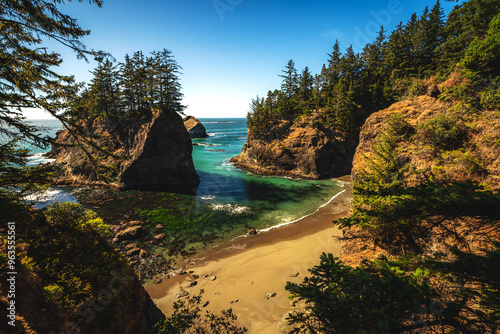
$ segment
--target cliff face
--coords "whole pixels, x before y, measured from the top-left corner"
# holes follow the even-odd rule
[[[367,168],[367,160],[374,157],[374,147],[381,139],[387,128],[389,118],[397,115],[408,124],[405,130],[407,134],[405,139],[401,140],[396,147],[397,158],[401,163],[408,164],[410,176],[404,178],[408,184],[418,184],[426,177],[430,175],[437,181],[453,182],[461,182],[465,180],[471,180],[488,183],[494,189],[500,189],[500,113],[496,111],[485,111],[475,114],[464,114],[453,110],[453,106],[449,103],[443,102],[428,96],[421,96],[405,101],[396,103],[385,109],[370,115],[361,129],[359,145],[354,156],[352,174],[354,179],[363,170]]]
[[[183,119],[184,125],[189,134],[191,138],[203,138],[208,137],[208,135],[205,128],[201,122],[196,118],[192,116],[188,116],[184,118]]]
[[[352,138],[346,139],[338,134],[319,125],[314,116],[310,116],[298,121],[283,121],[271,128],[269,137],[264,140],[257,138],[254,134],[249,133],[242,152],[231,160],[235,166],[246,169],[258,174],[297,177],[311,179],[319,179],[350,174],[352,159],[357,142]]]
[[[116,156],[108,156],[96,148],[86,145],[87,151],[98,158],[100,167],[96,167],[89,159],[82,148],[75,146],[76,142],[68,130],[58,132],[54,147],[49,156],[56,159],[54,164],[62,170],[62,176],[58,178],[57,182],[62,184],[83,185],[104,185],[109,184],[122,188],[148,190],[162,190],[196,185],[200,182],[192,161],[192,148],[191,141],[180,116],[175,113],[155,113],[150,119],[127,119],[118,121],[110,120],[94,120],[84,121],[82,125],[95,139],[97,145]]]

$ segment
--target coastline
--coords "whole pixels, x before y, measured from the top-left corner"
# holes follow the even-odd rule
[[[172,277],[160,283],[146,286],[146,290],[156,305],[167,315],[171,315],[173,303],[179,292],[186,291],[192,294],[198,294],[201,288],[205,291],[202,300],[210,302],[205,309],[218,313],[222,310],[232,308],[238,319],[236,323],[249,329],[248,333],[278,333],[278,326],[283,326],[287,322],[282,320],[293,308],[284,287],[287,281],[300,283],[307,274],[307,270],[319,262],[319,257],[323,251],[332,253],[336,256],[340,255],[340,243],[332,236],[341,236],[343,232],[333,225],[331,221],[347,216],[352,198],[352,187],[349,176],[337,179],[346,183],[346,189],[334,197],[314,213],[290,224],[251,235],[234,239],[199,254],[194,258],[185,261],[185,268],[189,273]],[[274,297],[265,299],[267,293],[277,293]],[[193,280],[197,282],[195,286],[188,287]],[[217,277],[212,281],[211,276]]]

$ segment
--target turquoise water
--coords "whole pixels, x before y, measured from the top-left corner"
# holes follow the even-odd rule
[[[29,120],[29,124],[30,123],[37,126],[43,130],[43,132],[51,137],[55,138],[57,131],[62,129],[62,123],[55,119],[41,119],[39,120]],[[28,166],[35,166],[41,163],[49,161],[41,155],[46,152],[50,151],[50,147],[41,148],[24,142],[20,142],[20,147],[29,149],[32,153],[28,160]],[[0,138],[0,142],[6,140],[5,138]]]
[[[234,167],[228,160],[240,153],[245,142],[247,133],[246,119],[216,119],[202,118],[201,120],[210,136],[203,139],[193,139],[193,159],[197,172],[200,177],[200,184],[194,201],[201,206],[209,206],[215,210],[225,211],[236,217],[240,214],[251,212],[252,221],[235,219],[234,234],[240,234],[243,228],[242,221],[245,227],[251,226],[258,229],[264,229],[274,226],[291,222],[316,211],[319,207],[327,202],[342,189],[342,184],[329,180],[313,181],[276,177],[260,176]],[[71,188],[58,188],[47,194],[43,200],[43,206],[55,200],[66,200],[71,199]],[[45,127],[48,134],[54,137],[57,130],[61,129],[61,124],[56,120],[32,120],[36,124]],[[41,155],[49,149],[29,147],[35,153],[30,159],[29,165],[35,165],[48,160]]]
[[[240,153],[246,140],[247,130],[246,119],[216,119],[200,118],[210,136],[203,139],[193,139],[193,143],[199,145],[193,147],[193,160],[201,181],[198,191],[197,200],[203,203],[208,203],[217,208],[241,212],[247,208],[258,214],[252,224],[255,228],[262,229],[281,224],[285,224],[315,212],[322,205],[329,201],[343,187],[339,183],[329,180],[316,181],[264,176],[260,176],[234,167],[228,160]]]

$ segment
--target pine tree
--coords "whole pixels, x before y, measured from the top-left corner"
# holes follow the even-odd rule
[[[341,75],[340,62],[342,57],[342,53],[340,51],[340,47],[337,39],[334,45],[332,53],[327,55],[329,56],[328,61],[328,65],[324,73],[326,85],[327,87],[330,86],[330,88],[337,83]]]
[[[122,99],[121,103],[123,108],[124,108],[124,112],[136,113],[138,106],[137,95],[135,91],[134,80],[134,66],[130,56],[126,54],[123,62],[120,66],[120,80],[119,84],[121,92]]]
[[[442,59],[440,69],[448,73],[454,69],[455,64],[459,62],[464,55],[467,48],[472,41],[476,38],[481,38],[485,36],[489,28],[489,23],[500,11],[500,2],[497,0],[468,0],[456,6],[449,15],[446,23],[445,32],[446,39],[445,43],[436,50]]]
[[[0,77],[0,133],[10,138],[22,139],[39,146],[45,146],[50,144],[50,139],[42,134],[39,129],[24,121],[22,110],[26,108],[40,108],[66,123],[61,113],[66,107],[66,103],[75,97],[79,88],[75,83],[73,77],[59,74],[54,69],[63,61],[57,53],[49,51],[41,46],[44,40],[49,38],[75,51],[77,57],[85,59],[90,56],[103,57],[104,53],[86,49],[79,39],[89,34],[88,30],[81,28],[75,20],[61,12],[59,8],[61,1],[55,0],[33,0],[31,1],[2,1],[0,8]],[[101,6],[102,0],[89,0],[89,3]]]
[[[444,12],[442,8],[439,0],[437,0],[436,3],[431,10],[429,14],[429,22],[428,22],[426,39],[425,48],[424,52],[430,60],[425,69],[426,74],[435,73],[438,68],[438,61],[439,55],[436,51],[440,45],[441,45],[446,41],[445,34],[445,29]]]
[[[147,111],[149,106],[147,102],[148,90],[146,79],[147,79],[146,60],[144,55],[143,55],[142,51],[138,51],[133,54],[131,60],[133,72],[132,81],[132,85],[135,96],[135,100],[137,101],[137,111],[141,113]]]
[[[119,82],[119,78],[117,69],[117,65],[113,64],[110,60],[106,60],[100,62],[95,70],[91,72],[93,77],[89,86],[89,93],[92,101],[90,113],[92,117],[101,118],[107,118],[117,116],[120,108],[120,92],[118,84]]]
[[[287,64],[285,68],[286,69],[281,71],[285,74],[280,75],[283,79],[281,87],[282,92],[283,92],[288,99],[290,99],[296,93],[298,85],[297,72],[295,68],[295,63],[291,59]]]
[[[362,100],[362,105],[370,111],[377,111],[388,105],[388,103],[393,102],[391,98],[384,93],[389,84],[389,72],[384,62],[384,58],[386,45],[386,40],[384,27],[382,26],[375,41],[372,43],[366,45],[361,56],[362,61],[364,65],[363,80],[365,85]]]
[[[167,49],[163,49],[161,52],[154,51],[152,52],[154,63],[153,75],[156,79],[155,86],[156,84],[157,97],[155,100],[155,104],[162,110],[169,110],[181,113],[184,108],[181,103],[183,96],[181,92],[181,86],[179,82],[179,75],[182,68],[177,64],[171,51]]]
[[[302,72],[299,77],[299,96],[300,100],[304,103],[308,103],[312,96],[313,85],[314,79],[307,66],[306,66]]]
[[[42,46],[45,40],[50,39],[74,51],[77,57],[85,60],[89,57],[103,58],[105,53],[86,49],[79,40],[91,32],[80,27],[75,19],[61,12],[61,0],[32,0],[30,1],[1,1],[0,8],[0,134],[5,141],[0,144],[0,211],[5,222],[12,215],[22,215],[25,211],[24,191],[32,189],[39,181],[47,182],[37,177],[43,176],[32,168],[25,168],[29,152],[19,148],[17,144],[21,140],[39,147],[46,147],[53,141],[41,129],[27,122],[23,114],[23,109],[28,108],[42,109],[61,121],[68,128],[74,118],[66,112],[71,102],[76,98],[81,86],[76,84],[73,77],[60,74],[55,70],[62,61],[60,55]],[[88,0],[90,4],[101,6],[102,0]],[[82,132],[76,130],[71,133],[82,139]]]

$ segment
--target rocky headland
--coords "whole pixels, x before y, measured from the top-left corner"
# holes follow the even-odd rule
[[[208,137],[208,135],[205,128],[201,122],[196,118],[192,116],[187,116],[183,118],[184,125],[189,134],[191,138],[204,138]]]
[[[354,156],[352,170],[353,180],[362,171],[366,169],[368,161],[374,157],[374,148],[381,140],[391,122],[391,118],[398,117],[405,137],[396,149],[398,162],[409,165],[406,181],[409,185],[418,184],[431,174],[439,181],[454,182],[461,182],[465,180],[470,180],[487,183],[495,189],[500,189],[500,152],[497,137],[500,132],[500,121],[497,111],[485,111],[481,114],[473,115],[464,115],[453,110],[454,105],[429,96],[421,96],[395,103],[389,107],[369,116],[361,129],[360,136],[360,141]]]
[[[95,145],[91,145],[82,141],[78,142],[69,130],[58,131],[52,150],[48,156],[55,159],[54,165],[58,168],[59,173],[55,183],[70,185],[97,185],[114,186],[118,188],[148,190],[162,190],[192,188],[197,186],[199,179],[193,164],[191,140],[181,118],[177,113],[169,112],[154,113],[151,117],[131,117],[123,119],[90,119],[79,122],[81,126],[93,140]]]
[[[309,179],[319,179],[345,175],[350,173],[354,153],[357,143],[356,137],[348,137],[322,125],[318,120],[318,114],[307,117],[303,117],[299,120],[282,120],[271,127],[266,138],[261,138],[251,131],[249,131],[246,142],[241,153],[230,161],[237,167],[249,170],[257,174],[285,176]]]
[[[397,144],[391,150],[398,171],[392,170],[393,175],[400,173],[398,178],[405,187],[414,187],[430,182],[442,184],[469,184],[476,183],[485,185],[495,193],[500,189],[500,147],[499,143],[500,121],[498,111],[485,111],[475,114],[462,113],[456,110],[456,105],[450,102],[445,102],[429,96],[420,96],[396,103],[369,116],[360,132],[360,141],[353,159],[352,177],[355,182],[366,172],[373,174],[374,164],[381,155],[380,144],[396,137]],[[364,260],[391,255],[386,248],[380,246],[367,236],[366,232],[358,227],[343,228],[344,238],[342,249],[342,259],[344,263],[357,266]],[[456,236],[466,235],[468,242],[468,251],[475,252],[484,251],[485,237],[491,237],[489,233],[485,233],[482,227],[478,228],[475,218],[468,218],[466,212],[459,214],[464,209],[456,207],[456,216],[449,219],[448,228],[456,232]],[[424,247],[424,251],[430,254],[437,249],[447,253],[447,247],[452,244],[460,246],[459,242],[450,237],[444,237],[445,233],[434,232]],[[436,200],[447,200],[451,198],[444,196]]]

